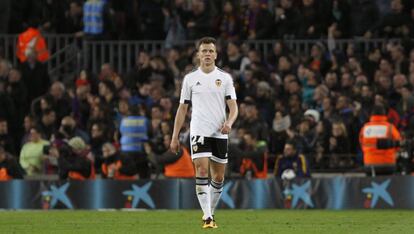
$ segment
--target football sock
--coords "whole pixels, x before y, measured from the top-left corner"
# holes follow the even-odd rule
[[[204,214],[203,217],[204,220],[210,217],[211,217],[211,207],[210,194],[210,190],[208,181],[208,177],[196,177],[196,192],[198,200]]]
[[[211,214],[214,215],[215,209],[220,199],[223,189],[223,182],[217,182],[213,180],[211,180],[211,186],[210,190],[211,200]]]

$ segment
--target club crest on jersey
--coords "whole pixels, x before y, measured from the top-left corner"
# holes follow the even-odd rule
[[[215,83],[217,87],[220,87],[222,83],[223,82],[219,79],[216,79]]]
[[[197,145],[193,145],[192,148],[194,152],[197,152],[198,148],[198,146]]]

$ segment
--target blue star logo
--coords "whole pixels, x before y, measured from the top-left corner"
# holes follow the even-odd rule
[[[135,208],[136,208],[140,200],[144,201],[150,208],[154,209],[155,207],[155,205],[152,199],[148,193],[148,191],[150,188],[152,184],[152,182],[149,182],[144,185],[145,186],[140,187],[134,184],[132,186],[132,190],[128,190],[123,192],[124,195],[133,197],[132,207]]]
[[[382,198],[385,202],[391,206],[395,206],[394,205],[392,198],[388,192],[387,189],[391,181],[389,178],[388,180],[387,180],[380,184],[378,184],[375,182],[371,182],[371,187],[364,188],[362,191],[364,193],[368,193],[372,194],[373,197],[371,203],[371,208],[375,207],[375,206],[377,203],[379,198]]]
[[[51,205],[52,208],[56,205],[58,201],[61,201],[64,205],[70,209],[73,209],[73,207],[70,200],[69,199],[66,194],[66,190],[68,189],[69,185],[68,181],[67,183],[66,183],[60,187],[56,187],[55,185],[51,185],[50,189],[52,190],[42,192],[42,196],[52,196]]]
[[[222,194],[221,199],[227,206],[233,209],[234,207],[235,209],[235,205],[233,200],[229,194],[229,191],[234,182],[231,181],[227,183],[224,186]]]
[[[283,193],[286,195],[284,196],[291,195],[293,196],[292,204],[292,207],[296,207],[296,206],[300,199],[301,200],[307,205],[311,207],[314,207],[314,205],[311,199],[310,195],[307,191],[310,187],[311,184],[310,181],[307,181],[307,182],[300,186],[296,185],[297,184],[292,184],[292,189],[288,188],[285,189]]]

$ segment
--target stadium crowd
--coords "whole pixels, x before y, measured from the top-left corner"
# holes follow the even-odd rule
[[[312,170],[351,170],[362,166],[362,156],[358,138],[360,129],[368,120],[374,104],[384,107],[390,120],[407,139],[414,136],[414,48],[408,39],[414,35],[414,12],[411,1],[396,0],[388,1],[355,0],[343,1],[284,0],[276,1],[251,0],[247,1],[109,1],[90,0],[86,1],[3,1],[11,10],[7,21],[1,21],[1,32],[20,33],[32,22],[30,16],[42,14],[39,28],[45,33],[75,33],[86,40],[121,39],[165,39],[168,47],[164,54],[150,54],[144,50],[135,55],[136,63],[126,74],[118,74],[109,63],[102,64],[99,75],[83,69],[71,82],[51,81],[45,64],[38,61],[35,52],[29,53],[26,61],[14,67],[4,57],[0,61],[0,166],[8,170],[5,176],[0,169],[0,176],[19,178],[24,175],[58,174],[60,178],[87,179],[99,174],[103,177],[124,179],[149,178],[167,171],[172,178],[176,171],[180,177],[192,177],[191,173],[178,173],[176,168],[169,166],[188,156],[188,122],[182,134],[183,151],[177,155],[168,151],[172,128],[183,77],[198,65],[193,47],[177,47],[178,42],[186,39],[193,40],[206,35],[214,35],[221,39],[218,48],[219,55],[217,65],[233,75],[240,113],[230,135],[230,172],[246,177],[265,178],[269,172],[281,177],[281,171],[292,167],[298,176],[309,176]],[[344,49],[335,48],[335,39],[355,36],[401,38],[404,43],[389,43],[380,48],[373,48],[367,52],[351,43]],[[303,57],[288,49],[282,39],[298,38],[312,39],[328,37],[328,44],[318,43],[313,45],[309,54]],[[258,50],[247,47],[243,40],[264,39],[275,40],[272,53],[265,58]],[[88,4],[102,3],[102,28],[92,28],[87,16]]]

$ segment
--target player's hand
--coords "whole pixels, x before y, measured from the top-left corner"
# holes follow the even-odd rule
[[[229,134],[231,130],[231,125],[229,123],[225,122],[222,126],[220,130],[221,133],[224,134]]]
[[[178,153],[179,149],[179,146],[180,144],[178,139],[174,139],[174,137],[171,141],[170,146],[170,150],[174,153]]]

